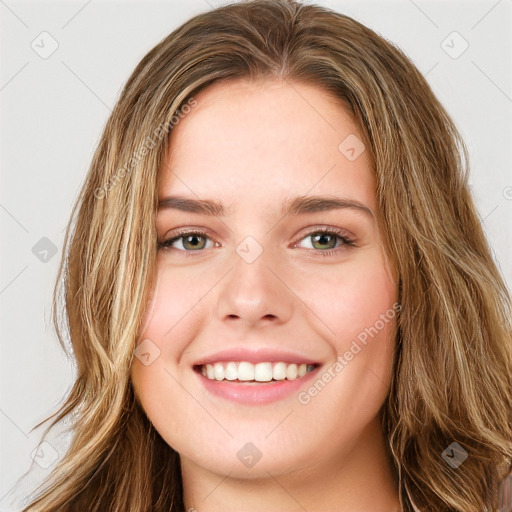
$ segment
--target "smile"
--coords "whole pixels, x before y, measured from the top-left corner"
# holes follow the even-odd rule
[[[320,370],[323,363],[312,359],[309,355],[295,351],[277,350],[272,347],[249,348],[245,347],[235,347],[225,349],[212,354],[207,354],[192,364],[194,372],[198,379],[198,383],[206,392],[209,397],[234,402],[243,406],[250,405],[261,405],[287,399],[293,399],[314,377]]]
[[[315,369],[316,365],[303,363],[301,364],[282,362],[260,362],[255,364],[245,361],[231,361],[227,362],[217,362],[210,364],[200,365],[194,368],[209,380],[242,382],[249,383],[263,383],[267,382],[288,380],[290,381],[304,377],[306,373],[311,372]]]

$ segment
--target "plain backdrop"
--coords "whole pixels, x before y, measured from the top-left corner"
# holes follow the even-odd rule
[[[1,260],[0,287],[1,314],[0,399],[0,511],[17,510],[11,503],[13,496],[22,497],[53,468],[56,458],[64,454],[69,437],[59,433],[48,436],[48,444],[35,451],[44,429],[30,430],[41,420],[55,410],[71,387],[74,371],[59,344],[50,322],[51,295],[60,257],[65,228],[74,201],[106,121],[127,78],[141,58],[166,35],[191,16],[226,2],[210,0],[164,1],[65,1],[57,2],[0,0],[1,65],[0,70],[1,187],[0,192]],[[506,280],[512,285],[512,162],[511,153],[512,133],[511,36],[512,0],[446,1],[409,0],[377,1],[316,1],[355,18],[401,47],[426,77],[437,96],[454,119],[467,144],[471,163],[471,186],[484,227]],[[11,492],[19,477],[33,465],[28,477]]]

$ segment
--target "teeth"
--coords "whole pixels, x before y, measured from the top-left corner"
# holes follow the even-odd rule
[[[291,364],[287,366],[286,372],[286,376],[288,380],[295,380],[297,377],[297,365],[295,364]]]
[[[297,378],[304,377],[306,373],[314,370],[316,366],[312,365],[278,362],[274,363],[268,362],[263,362],[255,364],[243,361],[241,362],[231,362],[224,363],[219,362],[212,364],[201,365],[200,372],[210,380],[246,381],[267,382],[273,380],[277,381],[284,380],[294,380]]]
[[[279,362],[274,365],[273,370],[273,379],[276,380],[284,380],[286,377],[286,363],[283,362]]]
[[[225,378],[228,380],[236,380],[238,377],[238,371],[236,363],[232,362],[229,362],[226,367],[225,372]]]
[[[214,366],[214,376],[216,380],[223,380],[224,378],[224,368],[221,363],[216,363]]]
[[[249,381],[254,380],[255,374],[255,369],[254,365],[248,362],[241,362],[239,363],[238,372],[238,380],[243,381]]]
[[[255,365],[254,370],[254,380],[261,382],[267,382],[272,380],[273,376],[272,363],[262,362],[264,363],[259,363]]]

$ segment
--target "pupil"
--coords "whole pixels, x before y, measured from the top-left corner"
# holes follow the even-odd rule
[[[328,244],[330,242],[325,242],[324,238],[330,238],[333,236],[331,235],[323,233],[322,233],[314,236],[316,242],[319,242],[321,246],[322,245]]]
[[[186,244],[191,244],[192,248],[197,248],[199,244],[197,242],[198,239],[202,237],[195,235],[188,235],[186,238]],[[191,243],[191,240],[196,240],[196,243]]]

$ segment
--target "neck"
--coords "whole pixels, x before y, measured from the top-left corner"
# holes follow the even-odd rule
[[[224,475],[212,472],[196,464],[189,459],[181,458],[185,510],[193,512],[233,512],[241,510],[242,505],[245,512],[277,511],[282,512],[324,511],[347,512],[401,512],[396,480],[380,426],[377,420],[370,425],[357,441],[351,451],[342,456],[334,454],[330,459],[316,462],[284,472],[272,474],[266,471],[268,477],[252,479],[234,477],[230,474]]]

